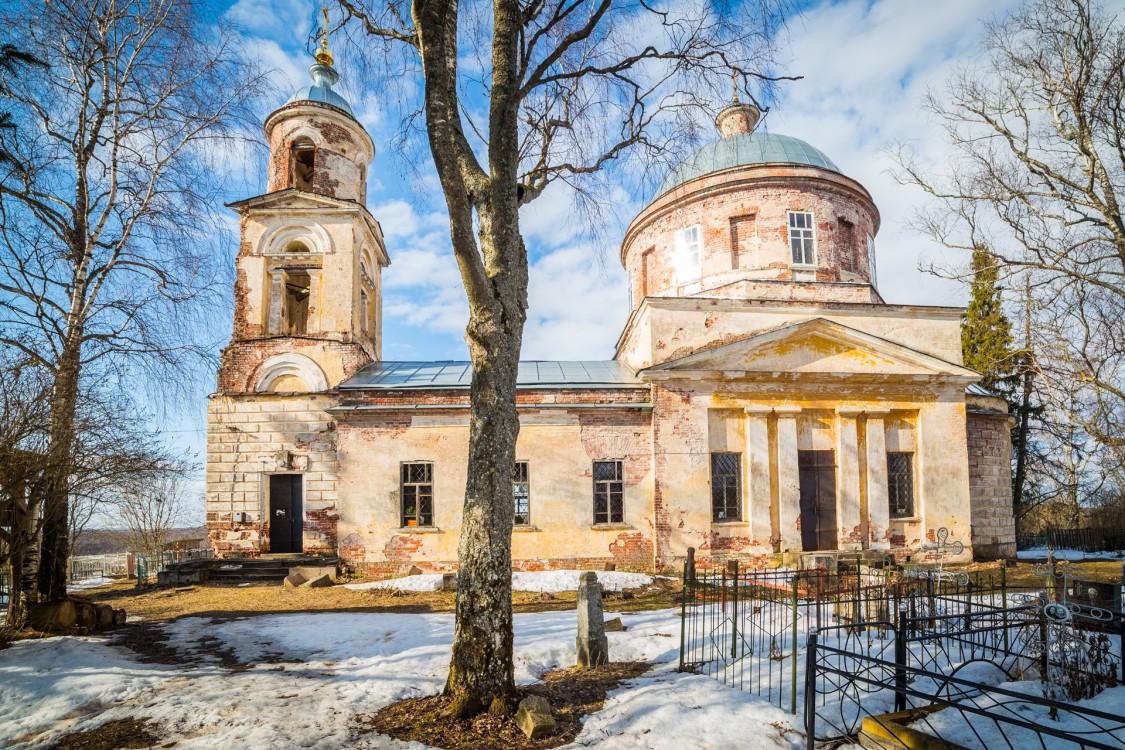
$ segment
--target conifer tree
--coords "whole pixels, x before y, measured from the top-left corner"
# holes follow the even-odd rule
[[[981,385],[1003,397],[1011,404],[1015,399],[1015,390],[1019,375],[1020,356],[1015,348],[1011,323],[1004,311],[997,261],[982,244],[973,249],[971,261],[972,278],[969,304],[962,318],[962,347],[965,366],[982,374]]]

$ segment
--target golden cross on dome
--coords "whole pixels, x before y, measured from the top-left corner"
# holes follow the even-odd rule
[[[739,93],[738,76],[739,72],[737,68],[732,68],[732,81],[734,94],[733,95],[733,103],[737,105],[740,101]]]
[[[322,10],[324,18],[323,36],[320,48],[317,51],[315,57],[319,64],[331,66],[333,63],[333,57],[328,46],[329,24],[329,18],[327,6],[322,6]]]

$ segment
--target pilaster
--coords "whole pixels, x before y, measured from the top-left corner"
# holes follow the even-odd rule
[[[777,422],[778,507],[779,531],[782,551],[799,551],[803,549],[799,527],[800,511],[800,488],[798,462],[797,418],[801,412],[801,408],[776,408]]]
[[[860,510],[860,470],[858,440],[858,426],[857,419],[863,410],[837,408],[837,441],[836,452],[837,474],[837,534],[839,550],[855,550],[863,548],[864,530]]]
[[[871,549],[890,549],[890,525],[885,426],[885,415],[890,411],[883,409],[866,409],[866,414],[867,478],[866,477],[869,537]]]
[[[746,518],[750,523],[750,536],[759,545],[768,545],[773,535],[771,516],[771,493],[768,419],[773,410],[769,407],[749,407],[745,409],[746,415],[746,452],[748,461],[747,494],[748,509]]]

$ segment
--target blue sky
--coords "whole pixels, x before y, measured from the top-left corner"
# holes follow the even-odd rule
[[[976,53],[986,19],[1015,8],[1014,0],[883,0],[804,3],[801,14],[791,20],[781,54],[785,73],[803,76],[801,81],[783,83],[762,128],[799,137],[822,149],[849,175],[869,188],[883,217],[876,243],[880,292],[891,303],[960,305],[965,297],[963,286],[920,272],[920,265],[932,261],[960,262],[911,228],[911,212],[923,202],[921,193],[895,184],[888,149],[896,143],[910,143],[922,159],[941,165],[945,151],[938,128],[918,106],[927,87],[940,88],[958,61]],[[384,359],[465,359],[462,335],[467,315],[463,291],[449,248],[446,216],[435,178],[423,159],[418,169],[406,164],[389,145],[398,125],[373,93],[362,94],[349,75],[354,64],[338,49],[339,86],[374,139],[377,153],[370,172],[368,207],[383,227],[392,264],[384,273]],[[526,359],[599,359],[612,357],[614,344],[628,314],[625,275],[616,257],[624,227],[650,196],[621,194],[616,213],[595,242],[575,224],[568,194],[554,189],[524,211],[522,222],[531,260],[530,308],[523,352]],[[319,17],[319,3],[302,0],[242,0],[217,5],[247,31],[250,49],[276,71],[275,80],[282,95],[277,104],[307,81],[307,37]],[[202,454],[205,401],[201,400],[170,428],[169,436]],[[226,200],[235,200],[264,191],[265,176],[260,157],[247,162],[246,180]]]
[[[937,130],[917,106],[927,86],[940,86],[958,57],[974,52],[982,32],[980,20],[1015,5],[1011,2],[884,0],[880,2],[853,1],[806,4],[801,15],[791,20],[783,53],[785,71],[805,78],[784,85],[762,127],[805,139],[822,150],[872,192],[884,218],[877,240],[881,292],[890,303],[960,304],[963,289],[919,272],[919,263],[942,252],[909,227],[909,218],[922,196],[893,183],[887,149],[898,141],[910,142],[926,157],[940,164],[942,149]],[[369,208],[384,228],[392,264],[384,273],[384,359],[458,359],[467,357],[462,333],[467,313],[460,283],[449,249],[443,203],[427,165],[415,171],[388,147],[397,126],[374,95],[361,96],[355,81],[349,79],[349,59],[336,54],[343,77],[340,87],[375,140],[377,152],[370,174]],[[617,244],[627,221],[641,209],[648,195],[624,195],[614,225],[603,228],[603,241],[594,243],[574,226],[569,195],[556,189],[525,210],[522,222],[532,262],[529,318],[523,356],[530,359],[608,358],[627,315],[625,277],[617,258]],[[317,6],[305,0],[239,0],[225,10],[252,34],[252,48],[277,70],[278,87],[292,92],[306,81],[308,33],[317,19]],[[250,192],[260,192],[265,177],[251,175]]]

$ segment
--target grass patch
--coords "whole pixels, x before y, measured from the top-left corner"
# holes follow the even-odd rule
[[[161,738],[152,731],[157,728],[150,724],[148,719],[127,718],[114,720],[95,728],[66,735],[54,744],[48,750],[127,750],[137,748],[148,748],[160,742]]]
[[[544,675],[543,681],[523,688],[521,697],[538,694],[550,702],[557,727],[553,735],[533,741],[528,739],[515,723],[515,715],[504,717],[484,713],[472,719],[465,720],[450,716],[447,710],[447,699],[439,696],[406,699],[385,707],[373,715],[360,717],[360,734],[376,732],[406,741],[416,741],[448,750],[537,750],[556,747],[572,742],[582,729],[582,718],[601,709],[608,693],[624,681],[644,674],[652,666],[643,662],[624,662],[610,664],[598,669],[573,668],[553,670]]]
[[[214,584],[197,585],[186,591],[177,591],[173,588],[139,590],[130,582],[121,582],[84,593],[94,601],[126,609],[130,617],[152,622],[195,616],[223,619],[292,612],[346,612],[453,613],[455,608],[454,592],[396,592],[390,589],[351,590],[341,586],[321,588],[286,588],[279,585],[234,586]],[[658,579],[650,586],[622,593],[607,592],[604,597],[607,609],[617,612],[651,610],[679,606],[680,582],[673,579]],[[516,613],[573,610],[576,604],[576,590],[551,594],[513,591],[513,608]]]

